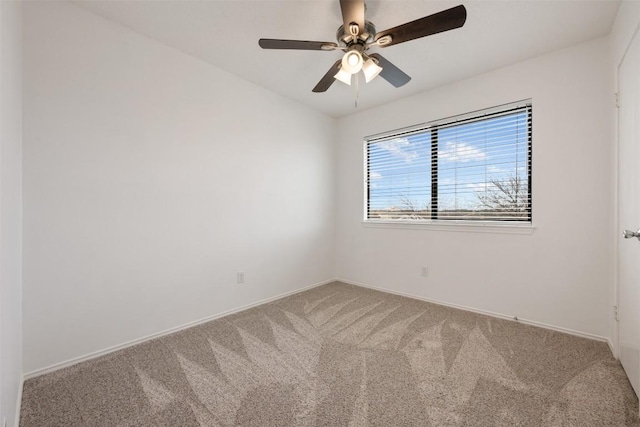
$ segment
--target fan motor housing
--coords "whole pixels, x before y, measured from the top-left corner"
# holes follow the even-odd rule
[[[356,40],[354,40],[353,36],[349,33],[348,28],[346,31],[344,25],[341,25],[338,29],[336,34],[336,38],[340,44],[342,43],[349,47],[356,43],[362,45],[367,43],[372,42],[376,32],[375,26],[369,21],[365,21],[365,28],[361,30]]]

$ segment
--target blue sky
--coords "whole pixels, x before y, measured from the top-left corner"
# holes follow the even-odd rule
[[[479,209],[478,193],[491,190],[490,180],[495,179],[506,179],[517,174],[521,177],[527,177],[527,113],[523,111],[485,120],[440,128],[438,132],[438,191],[439,209]],[[431,131],[374,142],[369,144],[370,166],[370,205],[372,209],[384,209],[401,208],[409,203],[418,208],[425,208],[431,200]]]

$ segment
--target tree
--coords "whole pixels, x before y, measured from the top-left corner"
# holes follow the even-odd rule
[[[403,218],[419,220],[427,219],[431,219],[431,210],[429,202],[425,202],[422,208],[418,207],[418,204],[413,200],[403,195],[400,197],[400,201],[402,216]]]
[[[491,179],[484,191],[477,191],[476,194],[482,208],[493,211],[500,216],[513,216],[520,217],[522,214],[527,213],[530,205],[529,201],[528,178],[523,176],[510,174],[506,179]]]

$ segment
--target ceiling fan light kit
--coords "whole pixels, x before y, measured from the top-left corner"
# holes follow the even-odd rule
[[[362,55],[359,51],[354,49],[355,50],[350,50],[343,56],[342,61],[342,67],[341,71],[344,71],[350,74],[355,74],[361,70],[363,65],[363,59]]]
[[[377,33],[375,27],[370,21],[365,20],[365,0],[340,0],[340,5],[344,23],[338,28],[336,36],[338,43],[311,41],[275,39],[259,39],[259,46],[266,49],[319,50],[323,51],[344,50],[343,58],[334,64],[313,89],[315,93],[326,92],[336,79],[351,86],[352,76],[362,71],[367,84],[379,75],[395,87],[400,87],[409,82],[411,77],[377,53],[367,54],[368,49],[375,47],[385,48],[397,44],[439,33],[462,27],[466,20],[467,13],[465,7],[460,5]]]
[[[348,72],[341,68],[340,69],[335,75],[334,78],[348,85],[351,85],[351,80],[352,74]]]
[[[364,63],[362,69],[363,73],[365,77],[365,82],[368,83],[380,74],[383,69],[377,64],[373,58],[369,57]]]

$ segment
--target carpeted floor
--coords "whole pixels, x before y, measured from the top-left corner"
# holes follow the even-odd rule
[[[637,399],[619,363],[612,356],[606,344],[533,327],[339,283],[329,284],[25,382],[20,426],[155,426],[187,427],[192,426],[546,426],[639,426]]]

